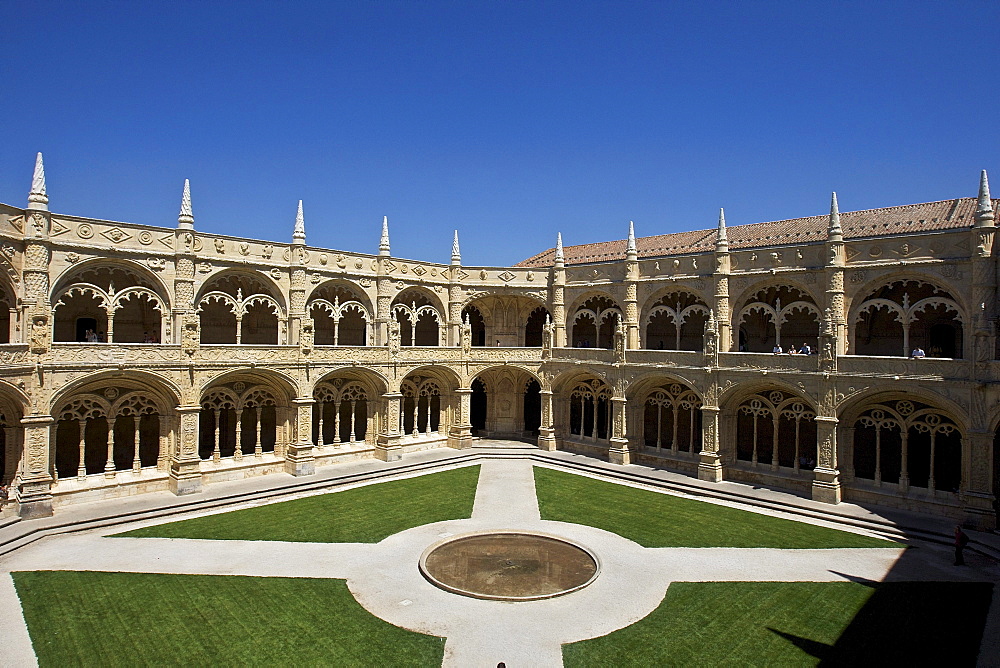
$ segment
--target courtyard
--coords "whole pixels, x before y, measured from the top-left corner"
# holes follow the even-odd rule
[[[632,465],[613,481],[598,465],[582,471],[569,453],[546,453],[514,443],[484,441],[471,451],[416,452],[403,467],[367,460],[348,465],[327,481],[279,488],[274,476],[224,483],[201,499],[171,497],[172,509],[157,498],[82,504],[66,508],[41,538],[23,532],[27,522],[0,527],[0,599],[6,612],[0,626],[9,665],[257,664],[463,666],[695,665],[804,665],[942,660],[956,666],[995,663],[995,648],[981,644],[999,624],[991,604],[997,563],[981,552],[968,551],[966,568],[953,566],[951,550],[928,531],[922,537],[895,530],[874,512],[843,504],[824,518],[807,499],[798,504],[799,514],[773,509],[789,495],[727,482],[715,496],[654,487],[650,475],[669,483],[671,474]],[[497,536],[512,532],[558,540],[593,555],[594,567],[577,587],[524,600],[494,600],[438,587],[420,569],[429,552],[468,536]],[[476,586],[549,581],[567,566],[545,558],[547,548],[496,547],[444,565],[448,575],[474,580],[473,565],[484,571]]]

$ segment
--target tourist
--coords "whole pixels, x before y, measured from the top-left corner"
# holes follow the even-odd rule
[[[812,354],[812,352],[811,348],[807,343],[803,343],[801,348],[799,350],[799,354],[808,355]]]
[[[918,346],[918,347],[914,348],[910,356],[915,359],[919,359],[923,358],[927,355],[924,350]]]
[[[954,536],[955,557],[954,566],[965,565],[963,551],[970,539],[967,534],[965,534],[960,525],[955,525]]]
[[[778,355],[783,354],[783,350],[781,346],[776,344],[773,348],[772,351],[773,354]]]

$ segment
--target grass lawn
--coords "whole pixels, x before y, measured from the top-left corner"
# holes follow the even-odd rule
[[[606,636],[563,646],[564,666],[654,666],[843,665],[847,666],[910,665],[975,666],[992,593],[992,584],[929,582],[866,584],[846,583],[795,583],[714,582],[671,584],[660,607],[640,622]]]
[[[399,629],[366,612],[353,598],[343,580],[58,571],[14,572],[13,576],[40,666],[159,666],[321,665],[340,666],[440,666],[445,639]]]
[[[834,548],[863,547],[900,547],[898,543],[794,521],[612,483],[541,467],[534,467],[536,490],[542,519],[581,524],[604,529],[634,541],[645,547]]]
[[[471,517],[480,468],[476,465],[401,480],[378,483],[342,491],[137,529],[116,535],[130,537],[152,537],[309,542],[350,542],[375,543],[403,530],[434,522]]]

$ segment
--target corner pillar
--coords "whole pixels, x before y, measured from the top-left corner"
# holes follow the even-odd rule
[[[29,519],[52,516],[53,512],[51,488],[53,480],[50,470],[50,444],[51,426],[55,420],[49,415],[38,415],[22,418],[21,423],[24,430],[24,469],[16,490],[19,507],[19,516],[25,519]]]
[[[965,516],[964,523],[979,530],[993,530],[997,525],[992,484],[994,433],[986,431],[969,431],[963,440],[968,442],[962,457],[967,473],[963,475],[964,487],[959,493]]]
[[[179,429],[176,446],[171,454],[168,483],[170,491],[177,495],[185,495],[200,492],[202,488],[202,481],[198,451],[200,413],[202,409],[200,405],[185,405],[176,407],[177,418],[176,423]]]
[[[375,447],[375,457],[386,462],[397,461],[402,458],[402,448],[400,441],[402,435],[400,429],[401,402],[403,397],[401,393],[395,392],[382,395],[386,402],[386,418],[384,424],[384,431],[378,435]]]
[[[614,464],[627,465],[631,463],[631,454],[626,428],[626,414],[625,410],[627,401],[625,397],[612,397],[611,401],[612,407],[612,414],[611,427],[612,435],[610,439],[609,456],[609,462]]]
[[[540,391],[541,399],[541,424],[539,430],[538,447],[544,450],[553,451],[557,450],[557,442],[553,420],[553,391],[550,389],[543,389]]]
[[[471,400],[472,388],[460,388],[454,391],[458,398],[458,408],[457,423],[450,426],[447,442],[449,447],[455,449],[466,449],[471,447],[472,441],[470,416],[471,412]]]
[[[303,476],[315,474],[315,458],[313,454],[312,431],[312,411],[315,398],[311,397],[299,397],[292,400],[296,411],[296,440],[288,444],[285,456],[284,470],[294,476]]]
[[[816,416],[815,420],[817,428],[817,441],[818,449],[812,489],[812,499],[824,503],[837,504],[841,502],[841,490],[840,473],[837,467],[837,428],[840,421],[835,417]]]
[[[721,458],[719,454],[719,419],[720,409],[716,406],[702,406],[702,449],[699,453],[698,479],[711,482],[721,482],[723,478],[723,468]]]

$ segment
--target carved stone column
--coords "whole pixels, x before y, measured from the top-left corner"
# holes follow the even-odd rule
[[[631,454],[627,436],[626,413],[626,398],[622,396],[614,396],[611,400],[612,409],[611,434],[609,452],[609,463],[627,465],[631,463]]]
[[[55,420],[49,415],[33,415],[20,420],[24,430],[24,460],[23,473],[16,491],[20,517],[27,519],[52,516],[52,504],[51,485],[53,480],[50,471],[50,427]]]
[[[963,474],[963,488],[960,492],[966,523],[980,530],[993,530],[996,526],[996,516],[993,506],[992,479],[994,434],[987,431],[971,431],[964,435],[962,460],[967,472]]]
[[[723,481],[723,467],[719,452],[720,422],[719,418],[720,410],[718,406],[706,405],[701,406],[702,420],[702,449],[699,453],[698,479],[703,481],[718,482]]]
[[[175,495],[183,495],[201,492],[201,483],[200,460],[198,456],[199,437],[200,433],[199,424],[201,409],[200,405],[180,405],[176,409],[177,416],[176,421],[178,432],[176,436],[176,446],[171,454],[169,476],[169,488]]]
[[[386,418],[384,424],[384,431],[378,435],[375,448],[375,457],[383,461],[396,461],[402,458],[402,448],[400,444],[400,413],[403,394],[396,392],[383,394],[386,405]]]
[[[812,485],[812,500],[834,504],[841,503],[841,492],[840,473],[837,467],[837,430],[839,421],[836,417],[818,416],[815,419],[817,430],[817,464],[814,470],[814,479]]]
[[[541,399],[541,422],[539,430],[538,447],[544,450],[553,451],[557,450],[557,439],[555,434],[554,419],[553,391],[550,389],[543,389],[540,391]]]
[[[456,449],[466,449],[471,447],[472,441],[470,415],[472,388],[459,388],[454,391],[457,396],[456,406],[457,408],[456,423],[450,427],[448,438],[448,447]]]
[[[286,451],[284,468],[287,473],[296,476],[311,475],[315,473],[315,460],[313,452],[314,446],[311,439],[312,429],[312,413],[315,400],[312,396],[293,398],[296,416],[296,437],[294,441],[289,443]]]

